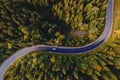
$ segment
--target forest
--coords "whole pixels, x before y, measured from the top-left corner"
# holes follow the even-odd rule
[[[7,71],[4,76],[4,80],[19,80],[17,79],[24,80],[120,80],[120,51],[119,53],[120,47],[120,33],[118,35],[118,27],[120,27],[120,24],[119,25],[116,29],[112,35],[110,41],[105,44],[99,48],[93,51],[89,52],[85,54],[78,55],[74,55],[58,54],[50,52],[43,52],[39,51],[37,52],[33,52],[28,55],[17,60]],[[119,29],[120,32],[120,28]],[[119,20],[120,22],[120,19]]]
[[[105,20],[107,4],[107,0],[80,0],[31,0],[0,0],[0,49],[0,63],[6,59],[9,56],[18,50],[22,49],[22,48],[30,46],[43,44],[59,46],[82,46],[90,43],[97,39],[100,36],[104,29],[105,25]],[[70,33],[72,31],[77,31],[75,30],[83,31],[87,34],[83,36],[71,36]]]
[[[33,52],[23,57],[18,59],[7,71],[4,76],[4,80],[43,80],[120,80],[120,41],[120,21],[120,16],[118,21],[118,17],[118,16],[115,16],[117,19],[113,20],[116,21],[114,25],[114,30],[111,37],[108,42],[103,45],[97,49],[93,51],[89,52],[85,54],[71,55],[62,54],[58,54],[50,52],[43,52],[39,51],[37,52]],[[119,13],[116,14],[120,15]]]
[[[8,41],[4,39],[12,40],[17,39],[22,39],[23,41],[32,42],[39,44],[42,44],[59,45],[60,42],[64,43],[63,44],[63,46],[81,46],[81,44],[82,42],[82,45],[89,44],[86,42],[90,42],[93,41],[100,36],[104,29],[107,1],[93,0],[94,1],[88,0],[80,0],[76,1],[72,0],[66,0],[60,1],[62,0],[52,1],[51,0],[39,1],[21,0],[13,0],[5,1],[7,0],[3,0],[1,1],[0,2],[0,27],[1,32],[0,35],[0,40],[3,41]],[[85,31],[87,35],[86,36],[72,37],[69,34],[70,31],[74,31],[72,30],[78,30]],[[73,44],[77,42],[79,43],[75,44]]]
[[[46,0],[42,0],[38,4],[37,0],[1,0],[0,3],[0,58],[0,62],[1,64],[4,60],[17,51],[25,47],[41,44],[60,45],[58,44],[61,40],[63,44],[63,46],[79,46],[87,44],[89,43],[85,43],[90,41],[90,42],[95,40],[96,38],[95,36],[99,37],[102,32],[104,28],[105,23],[105,19],[107,0],[79,0],[75,1],[71,0],[52,0],[50,1]],[[39,52],[41,51],[31,53],[19,59],[9,68],[4,76],[4,80],[120,80],[120,24],[120,11],[119,7],[120,2],[119,0],[115,0],[114,24],[114,29],[110,38],[107,42],[100,47],[96,49],[95,50],[84,54],[78,55],[69,55],[44,52]],[[72,30],[84,30],[88,32],[88,35],[84,37],[69,37],[69,32]],[[82,7],[78,9],[78,13],[80,12],[80,14],[78,14],[76,9],[79,5],[80,6]],[[96,30],[94,29],[98,30],[95,35],[93,31],[91,30]],[[82,17],[81,18],[81,19],[77,17],[76,16]],[[79,20],[81,21],[79,25]],[[81,4],[76,4],[76,3],[80,3]],[[96,10],[97,11],[92,11],[92,10]],[[95,21],[99,21],[100,22],[95,22]],[[45,12],[41,12],[41,10],[43,11]],[[40,10],[38,8],[39,6]],[[93,12],[93,14],[90,13]],[[70,16],[73,15],[73,17]],[[82,8],[82,13],[81,11]],[[82,40],[87,40],[85,41]]]

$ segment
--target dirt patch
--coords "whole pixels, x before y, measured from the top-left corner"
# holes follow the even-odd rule
[[[86,32],[85,31],[77,30],[75,31],[71,31],[70,34],[71,36],[76,37],[82,37],[86,36]]]

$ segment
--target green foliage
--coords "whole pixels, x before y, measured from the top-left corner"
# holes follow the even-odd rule
[[[25,40],[25,41],[29,41],[37,42],[39,41],[35,39],[41,38],[40,37],[37,37],[41,35],[41,37],[47,41],[52,41],[50,42],[51,44],[55,43],[54,40],[56,37],[54,35],[58,30],[62,36],[63,34],[67,36],[69,34],[70,30],[77,30],[92,31],[96,30],[97,34],[96,32],[96,34],[89,32],[88,33],[89,35],[93,35],[87,38],[92,41],[99,37],[103,30],[104,26],[104,19],[100,19],[105,17],[107,1],[88,1],[80,0],[76,1],[72,0],[62,0],[64,1],[56,0],[39,0],[41,1],[35,0],[36,1],[32,0],[8,0],[10,1],[2,0],[4,1],[0,1],[1,5],[0,6],[0,23],[2,27],[1,28],[2,32],[0,36],[2,38],[6,38],[7,35],[13,39],[16,38],[21,38]],[[69,45],[68,44],[66,40],[69,38],[65,37],[59,41],[65,40],[62,42],[67,44],[65,45]],[[35,31],[33,31],[38,33],[34,33],[35,36],[33,37],[33,34],[30,33],[35,29]],[[102,22],[103,25],[100,26],[100,29],[98,23],[101,22]],[[83,44],[82,42],[83,45],[87,44],[86,40]],[[86,36],[80,39],[84,40]],[[91,28],[93,28],[92,30],[88,30]],[[95,22],[93,24],[93,21],[97,21]],[[4,29],[4,27],[7,28],[6,29]],[[30,40],[31,36],[32,38],[31,40]],[[97,32],[98,30],[100,31],[98,32]],[[100,5],[95,5],[98,4]],[[103,16],[100,15],[102,14]],[[10,29],[8,29],[9,28],[10,26]],[[79,38],[78,41],[79,43]],[[27,29],[27,33],[26,31]]]
[[[119,63],[120,59],[120,52],[115,50],[118,47],[120,47],[120,45],[118,45],[114,43],[111,43],[115,46],[111,46],[110,44],[106,44],[106,45],[101,47],[95,51],[94,50],[91,54],[83,55],[85,56],[79,55],[70,55],[50,53],[49,54],[46,52],[34,52],[26,56],[19,59],[9,68],[4,77],[5,80],[8,79],[21,79],[25,77],[25,78],[29,80],[29,79],[34,80],[39,79],[59,80],[80,80],[118,80],[120,79],[119,75],[120,67]],[[26,75],[26,77],[24,76],[22,76],[22,74]],[[15,75],[16,75],[16,77],[12,77]],[[14,72],[17,71],[17,73]],[[13,75],[13,76],[11,75],[12,73]],[[30,77],[33,76],[32,78]]]
[[[1,0],[0,3],[0,58],[0,63],[16,51],[20,49],[28,46],[32,46],[37,44],[45,44],[58,45],[61,41],[62,45],[69,46],[82,46],[89,43],[93,41],[100,36],[104,28],[105,23],[106,9],[108,0],[53,0]],[[112,41],[108,44],[105,45],[101,47],[95,51],[91,52],[91,54],[83,55],[58,55],[54,53],[38,52],[32,53],[24,57],[19,59],[9,68],[4,77],[4,80],[59,80],[120,80],[120,54],[119,50],[120,46],[119,40],[119,33],[117,33],[113,35],[113,37],[114,41]],[[69,32],[73,30],[80,30],[88,32],[86,36],[84,37],[71,37],[69,36]]]
[[[29,46],[41,44],[57,45],[68,46],[82,46],[87,44],[93,41],[100,36],[104,28],[105,17],[107,1],[93,0],[94,1],[88,0],[77,0],[79,1],[73,0],[1,0],[0,3],[0,51],[0,63],[10,55],[16,51],[22,48]],[[80,37],[72,37],[68,34],[73,30],[76,30],[85,31],[87,35]],[[10,42],[13,46],[8,45]]]
[[[117,38],[119,37],[117,33],[116,33],[112,35],[111,40],[114,36],[114,40],[112,40],[94,51],[90,52],[92,54],[78,55],[71,55],[59,54],[43,52],[34,52],[28,55],[17,60],[7,71],[4,77],[4,80],[10,79],[13,80],[23,79],[24,80],[28,79],[29,80],[40,80],[44,79],[49,80],[70,80],[119,80],[120,78],[120,63],[119,65],[120,59],[120,51],[119,53],[120,44],[116,43],[117,41],[118,43]]]

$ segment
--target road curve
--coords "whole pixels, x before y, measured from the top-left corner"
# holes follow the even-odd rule
[[[81,54],[81,53],[90,51],[98,47],[108,40],[108,39],[110,36],[112,31],[113,17],[113,16],[114,0],[110,0],[108,1],[107,12],[105,28],[101,36],[95,41],[85,46],[79,47],[60,47],[56,46],[58,47],[55,46],[41,45],[34,46],[25,48],[17,52],[11,56],[5,61],[3,63],[0,67],[0,80],[3,80],[3,75],[4,77],[5,72],[8,68],[8,67],[14,63],[17,59],[30,53],[30,52],[39,51],[45,51],[52,52],[56,52],[60,54],[60,53],[71,54]]]

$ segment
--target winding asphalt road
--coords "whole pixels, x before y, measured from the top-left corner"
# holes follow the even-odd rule
[[[40,45],[34,46],[25,48],[17,52],[11,56],[5,61],[4,62],[0,67],[0,80],[3,80],[3,77],[5,73],[9,66],[13,64],[17,59],[30,53],[30,52],[39,51],[45,51],[52,52],[56,52],[60,54],[60,53],[69,54],[81,54],[81,53],[90,51],[98,47],[108,40],[108,39],[110,36],[112,31],[113,17],[113,16],[114,0],[109,0],[107,8],[107,12],[106,21],[105,28],[101,36],[95,41],[85,46],[79,47],[60,47],[56,46]]]

